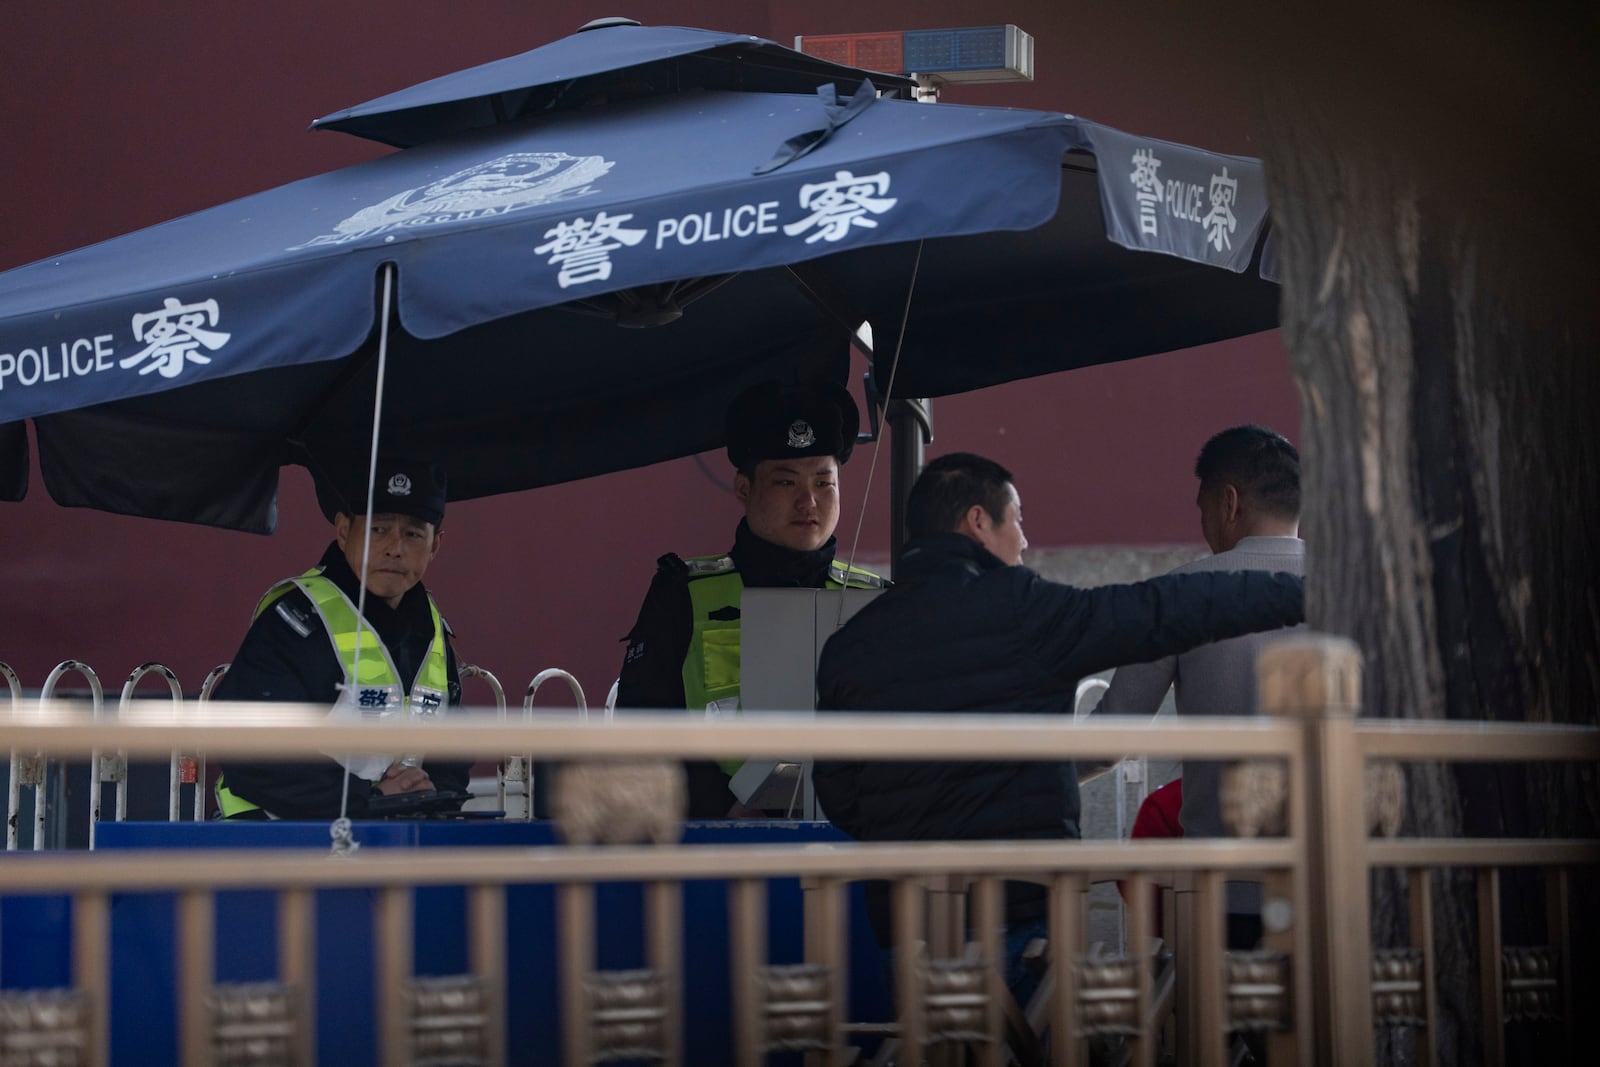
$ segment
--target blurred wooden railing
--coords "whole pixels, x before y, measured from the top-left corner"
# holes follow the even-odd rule
[[[1119,1035],[1132,1064],[1152,1067],[1165,1040],[1183,1064],[1223,1065],[1230,1032],[1260,1029],[1270,1065],[1371,1063],[1375,1022],[1420,1026],[1430,1050],[1434,1026],[1427,870],[1445,865],[1480,869],[1485,1029],[1494,1063],[1508,1000],[1554,1005],[1571,1031],[1572,952],[1568,871],[1600,862],[1596,841],[1475,841],[1371,838],[1370,827],[1394,817],[1353,801],[1388,760],[1600,761],[1600,730],[1358,721],[1359,662],[1349,643],[1311,636],[1278,643],[1262,655],[1263,718],[1134,723],[1004,716],[758,716],[709,722],[669,714],[621,715],[610,721],[505,722],[491,711],[438,723],[330,723],[321,709],[212,704],[91,721],[72,706],[20,707],[0,719],[0,746],[63,757],[100,750],[161,757],[176,749],[255,758],[372,749],[456,757],[527,751],[569,767],[586,762],[643,780],[678,757],[910,759],[1113,759],[1129,754],[1252,761],[1281,788],[1281,810],[1256,810],[1260,826],[1281,822],[1285,833],[1257,839],[723,846],[605,844],[529,849],[431,849],[425,854],[367,849],[333,862],[325,850],[274,852],[205,851],[12,855],[0,864],[0,895],[59,893],[72,895],[72,987],[28,994],[0,989],[0,1049],[65,1050],[57,1062],[108,1063],[109,895],[129,891],[178,891],[179,1043],[185,1063],[314,1062],[313,891],[340,886],[377,889],[373,970],[379,1026],[375,1062],[556,1063],[554,1050],[506,1050],[505,888],[526,883],[559,886],[561,1061],[573,1066],[626,1057],[682,1063],[681,890],[687,881],[727,880],[733,992],[728,1038],[738,1064],[758,1065],[770,1051],[803,1049],[814,1064],[844,1065],[854,1058],[844,950],[845,890],[856,880],[895,882],[898,974],[919,979],[897,984],[896,1063],[956,1063],[964,1044],[986,1065],[1028,1055],[1001,977],[1000,881],[1033,879],[1049,887],[1051,971],[1044,1017],[1051,1064],[1087,1064],[1089,1039]],[[215,893],[244,887],[276,890],[280,909],[277,980],[264,986],[217,986],[213,969]],[[467,974],[419,979],[412,973],[412,890],[421,885],[469,886]],[[646,967],[624,973],[595,970],[593,887],[610,881],[646,884]],[[1499,868],[1527,864],[1551,872],[1551,945],[1502,946],[1495,903]],[[766,959],[764,879],[799,876],[808,890],[803,963],[775,966]],[[1374,866],[1410,871],[1415,944],[1372,953],[1367,882]],[[649,837],[677,839],[669,792],[641,823],[637,790],[594,789],[561,800],[585,827],[629,824]],[[1116,878],[1130,884],[1126,958],[1088,958],[1087,886]],[[1241,877],[1264,882],[1267,905],[1262,952],[1230,955],[1223,948],[1223,882]],[[1156,892],[1173,902],[1177,995],[1158,999],[1148,925]],[[970,889],[975,919],[970,946],[949,898]],[[626,820],[606,817],[622,792],[635,808]],[[1271,809],[1271,787],[1253,795]]]

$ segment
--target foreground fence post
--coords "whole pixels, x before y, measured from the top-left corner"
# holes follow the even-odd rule
[[[1303,1027],[1308,1015],[1303,998],[1309,993],[1316,1057],[1308,1062],[1349,1067],[1362,1067],[1372,1062],[1373,1038],[1370,968],[1369,871],[1364,851],[1365,823],[1362,761],[1354,740],[1354,720],[1359,711],[1362,669],[1360,652],[1351,640],[1309,633],[1285,638],[1265,647],[1257,660],[1259,707],[1264,714],[1301,720],[1304,728],[1303,774],[1290,774],[1288,829],[1292,837],[1305,843],[1306,859],[1295,874],[1295,986],[1297,993],[1296,1027]]]
[[[110,895],[104,890],[92,889],[75,893],[72,902],[72,964],[73,984],[83,995],[87,1003],[87,1048],[81,1062],[87,1067],[107,1067],[110,1061],[109,1043],[111,1006],[110,997]]]

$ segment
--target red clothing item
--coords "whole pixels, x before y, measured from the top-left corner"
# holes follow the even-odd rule
[[[1184,836],[1179,816],[1182,805],[1181,777],[1166,784],[1149,794],[1141,804],[1130,833],[1130,838],[1180,838]],[[1153,900],[1152,935],[1162,936],[1160,899]],[[1126,882],[1118,881],[1118,887],[1126,905],[1128,896]]]
[[[1130,836],[1134,838],[1151,837],[1167,837],[1180,838],[1184,836],[1179,816],[1182,805],[1181,777],[1168,783],[1149,794],[1138,810]]]

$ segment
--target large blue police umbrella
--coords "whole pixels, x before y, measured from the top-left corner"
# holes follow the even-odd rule
[[[1266,329],[1276,324],[1276,289],[1253,270],[1266,220],[1258,163],[1138,138],[1059,113],[936,105],[880,97],[866,84],[841,94],[835,73],[796,60],[808,93],[719,88],[650,92],[648,78],[562,80],[594,91],[519,109],[488,103],[490,121],[453,119],[404,150],[0,274],[0,495],[20,499],[28,470],[24,422],[33,420],[45,486],[57,503],[266,533],[275,525],[278,469],[293,462],[318,472],[369,452],[375,423],[384,447],[447,463],[453,498],[467,499],[577,479],[704,451],[721,444],[723,408],[746,385],[765,378],[846,380],[856,329],[869,322],[878,345],[872,380],[897,395],[937,396],[1071,367],[1159,352]],[[442,104],[459,116],[486,100],[481,94]]]

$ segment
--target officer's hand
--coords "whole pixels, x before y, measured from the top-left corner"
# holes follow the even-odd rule
[[[382,780],[376,783],[376,787],[381,794],[390,795],[435,789],[428,775],[422,768],[395,763],[387,769]]]

